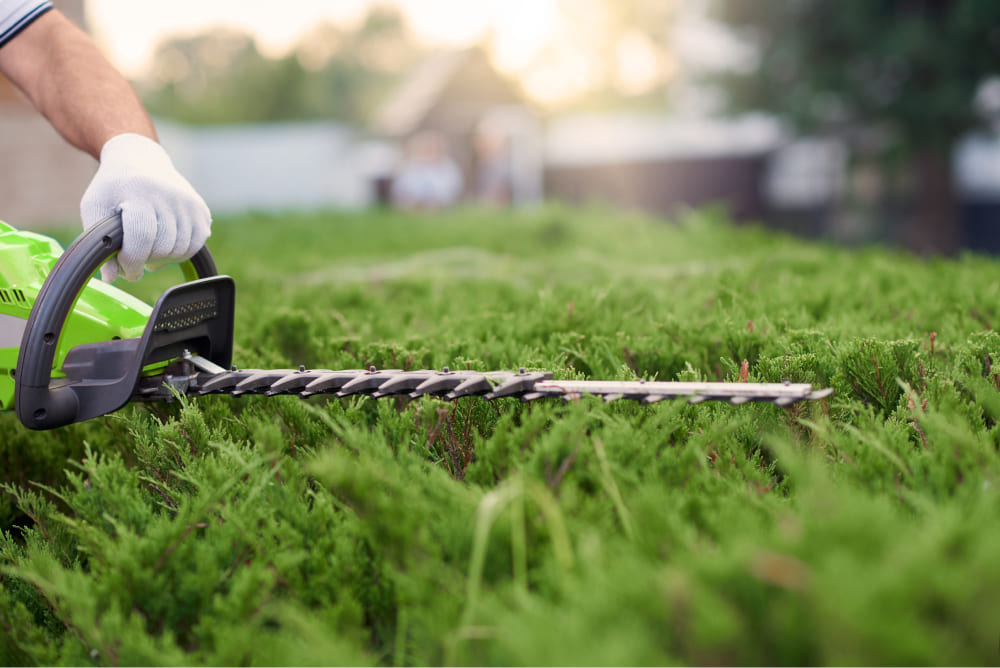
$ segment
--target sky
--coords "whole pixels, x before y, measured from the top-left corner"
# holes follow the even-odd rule
[[[130,77],[141,78],[158,43],[173,36],[195,34],[216,26],[238,27],[253,34],[264,54],[285,55],[298,37],[320,21],[328,20],[345,26],[358,22],[375,3],[397,5],[418,39],[432,46],[457,46],[473,44],[490,33],[496,67],[519,78],[527,93],[540,102],[554,102],[585,90],[593,81],[598,68],[606,66],[589,46],[599,41],[605,25],[597,11],[589,21],[574,23],[570,29],[560,18],[561,8],[600,7],[600,3],[587,4],[581,0],[384,0],[84,0],[91,31],[114,63]],[[663,62],[663,56],[637,35],[622,41],[615,58],[621,89],[640,94],[662,80],[662,73],[677,68],[677,62]],[[694,13],[688,12],[676,31],[679,57],[687,64],[736,57],[740,54]],[[698,6],[704,0],[684,0],[684,7]]]

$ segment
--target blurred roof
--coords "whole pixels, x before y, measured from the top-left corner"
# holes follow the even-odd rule
[[[466,126],[477,121],[485,109],[502,104],[525,103],[521,91],[493,67],[484,49],[479,46],[461,49],[441,50],[431,54],[410,73],[376,113],[372,128],[378,133],[390,137],[406,136],[430,125],[446,131],[461,132],[470,130]]]
[[[408,134],[416,129],[467,56],[466,50],[438,51],[429,57],[408,76],[377,113],[374,125],[378,132],[389,135],[403,135]]]

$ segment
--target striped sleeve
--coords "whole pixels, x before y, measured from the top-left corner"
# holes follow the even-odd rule
[[[52,3],[47,0],[0,0],[0,48],[12,39],[37,18],[52,8]]]

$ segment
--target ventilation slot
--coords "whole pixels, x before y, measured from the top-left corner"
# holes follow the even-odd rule
[[[16,288],[14,289],[0,289],[0,304],[15,304],[23,306],[27,305],[28,301],[25,296],[22,290]]]
[[[162,332],[173,331],[188,328],[215,317],[218,315],[217,301],[213,299],[207,299],[189,303],[174,305],[160,312],[154,327],[154,332]]]

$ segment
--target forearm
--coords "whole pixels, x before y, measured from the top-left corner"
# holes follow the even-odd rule
[[[85,33],[57,11],[50,11],[37,19],[18,36],[0,49],[0,70],[17,85],[60,134],[71,144],[97,158],[107,139],[123,133],[134,133],[156,139],[154,126],[129,83],[107,60]]]

